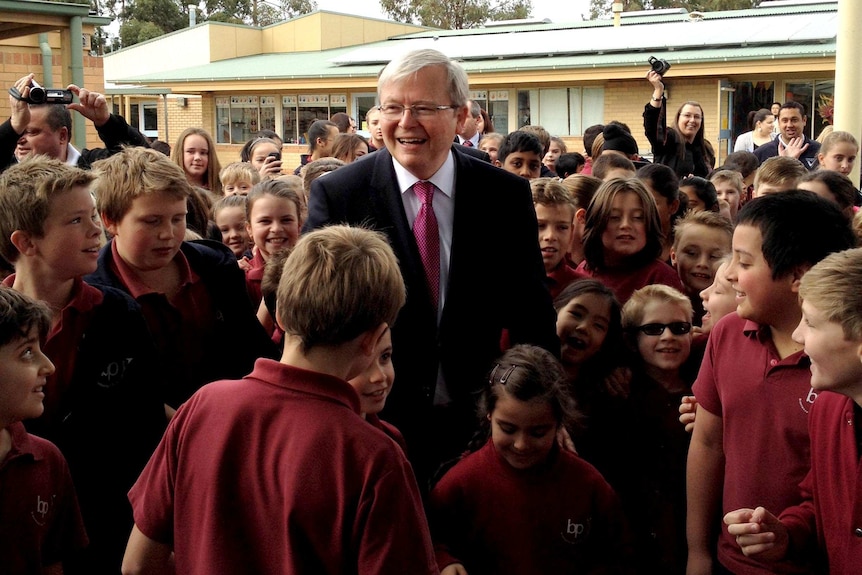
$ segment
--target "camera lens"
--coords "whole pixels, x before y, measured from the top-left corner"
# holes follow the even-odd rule
[[[30,103],[35,104],[44,104],[47,98],[45,89],[38,87],[30,87],[29,97]]]

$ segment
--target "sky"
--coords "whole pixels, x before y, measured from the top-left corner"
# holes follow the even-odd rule
[[[585,17],[589,11],[589,0],[532,0],[532,18],[548,18],[554,22],[558,23],[582,20],[582,13]],[[316,0],[319,9],[350,14],[356,14],[371,17],[386,18],[380,8],[379,0]]]

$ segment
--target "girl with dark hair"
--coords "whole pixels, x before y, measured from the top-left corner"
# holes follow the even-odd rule
[[[775,122],[775,117],[770,110],[763,108],[756,111],[749,112],[747,125],[749,126],[750,131],[740,134],[735,141],[734,152],[743,151],[752,152],[760,146],[764,144],[768,143],[774,139],[777,133],[773,129]]]
[[[653,94],[650,101],[645,106],[643,114],[645,133],[652,147],[654,162],[669,165],[680,178],[690,175],[707,176],[714,166],[715,154],[711,145],[704,137],[704,110],[698,102],[692,101],[684,102],[678,110],[671,128],[666,126],[667,112],[667,103],[664,93],[665,88],[661,76],[651,69],[646,78],[653,87]]]

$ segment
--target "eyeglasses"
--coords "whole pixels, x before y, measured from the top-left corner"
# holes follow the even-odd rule
[[[669,328],[672,334],[677,335],[682,335],[687,334],[691,331],[692,325],[690,322],[673,322],[668,324],[656,323],[651,323],[640,326],[636,329],[646,335],[653,336],[659,336],[663,334],[666,328]]]
[[[456,109],[460,106],[450,105],[424,105],[422,104],[410,106],[406,106],[399,104],[386,104],[378,107],[383,117],[390,120],[398,120],[402,118],[405,110],[409,110],[414,118],[419,119],[427,119],[436,116],[438,111],[450,109]]]

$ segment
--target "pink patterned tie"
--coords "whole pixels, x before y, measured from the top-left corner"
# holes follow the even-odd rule
[[[473,147],[474,145],[472,141],[468,139],[469,140],[465,140],[463,145],[467,146],[468,147]]]
[[[423,264],[430,293],[435,307],[437,307],[439,298],[440,264],[440,247],[438,225],[432,205],[434,186],[430,181],[417,181],[413,187],[413,191],[422,203],[414,223],[413,230]]]

